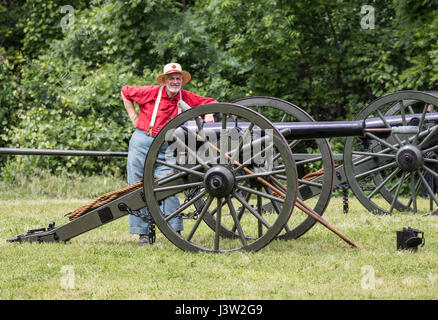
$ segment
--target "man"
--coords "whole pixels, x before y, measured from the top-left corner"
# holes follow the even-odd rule
[[[158,76],[156,80],[161,86],[157,85],[139,86],[123,86],[121,93],[124,105],[134,127],[136,128],[130,140],[129,145],[127,168],[127,174],[128,184],[130,185],[142,179],[145,158],[154,137],[165,125],[169,121],[182,111],[178,109],[178,102],[181,100],[192,107],[204,104],[217,102],[216,100],[200,96],[186,90],[182,90],[182,86],[189,82],[191,78],[190,73],[182,70],[181,65],[177,63],[169,63],[163,67],[163,73]],[[147,218],[129,215],[129,230],[131,234],[140,234],[139,243],[149,243],[149,222]],[[177,210],[180,204],[177,196],[173,196],[164,200],[161,207],[164,214],[167,215]],[[168,221],[175,231],[180,232],[183,228],[182,217],[177,217]],[[162,177],[168,174],[172,169],[162,166],[157,169],[155,173],[157,177]],[[213,122],[213,115],[206,115],[205,122]],[[134,106],[134,101],[139,105],[140,113],[138,116]],[[140,212],[147,214],[147,209],[143,208]]]

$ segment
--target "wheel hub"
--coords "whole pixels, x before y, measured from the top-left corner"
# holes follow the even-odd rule
[[[205,187],[208,193],[216,197],[224,197],[231,193],[234,187],[235,179],[233,173],[227,167],[223,166],[217,165],[208,170],[206,174],[204,180]]]
[[[399,149],[396,155],[396,161],[398,165],[402,170],[407,171],[413,171],[422,166],[424,159],[421,151],[416,146],[412,145],[406,145]]]

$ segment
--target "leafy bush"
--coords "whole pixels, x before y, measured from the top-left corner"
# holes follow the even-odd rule
[[[184,88],[223,101],[231,101],[245,96],[264,95],[284,99],[294,103],[308,112],[317,120],[349,120],[376,97],[400,89],[432,90],[438,83],[438,77],[433,67],[438,61],[436,38],[438,30],[438,9],[435,0],[413,1],[372,2],[375,12],[375,29],[361,30],[362,6],[350,1],[296,1],[266,0],[262,1],[212,0],[185,1],[165,0],[142,1],[138,0],[114,0],[68,1],[74,9],[74,24],[62,29],[61,22],[66,13],[60,11],[66,2],[59,0],[22,0],[0,4],[0,33],[1,37],[0,60],[0,146],[35,148],[102,150],[127,150],[128,140],[133,129],[121,102],[120,89],[125,84],[138,85],[155,83],[155,78],[165,63],[177,61],[192,74],[192,81]],[[56,173],[66,169],[83,174],[101,173],[124,174],[124,160],[69,157],[9,157],[7,165],[0,163],[3,172],[24,171],[42,167]],[[334,139],[334,150],[342,153],[342,141]],[[281,115],[272,114],[272,121]]]

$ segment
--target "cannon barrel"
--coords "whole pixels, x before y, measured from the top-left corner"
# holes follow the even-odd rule
[[[392,133],[401,133],[414,134],[418,132],[418,124],[421,114],[411,114],[404,117],[400,116],[395,116],[385,117],[383,121],[381,118],[370,118],[365,120],[345,121],[326,121],[304,122],[276,122],[272,124],[286,137],[290,137],[296,139],[310,139],[355,136],[363,136],[368,132],[372,132],[378,136],[388,136]],[[219,134],[222,128],[220,121],[213,123],[206,123],[202,126],[206,134],[212,133]],[[242,132],[249,127],[250,123],[246,122],[239,122],[235,123],[228,123],[226,130],[237,129]],[[438,122],[438,113],[431,113],[426,115],[425,122]],[[190,131],[197,131],[197,125],[194,120],[187,124],[186,128]]]
[[[384,117],[385,121],[380,118],[371,118],[363,120],[347,121],[327,121],[305,122],[277,122],[272,124],[286,137],[290,137],[296,139],[310,139],[355,136],[363,136],[367,131],[372,132],[379,136],[388,136],[393,132],[415,134],[419,128],[417,126],[422,114],[408,114],[404,119],[400,116],[390,116]],[[43,149],[21,148],[0,148],[0,154],[31,155],[73,156],[98,156],[121,157],[127,157],[128,152],[111,151],[71,150]],[[219,135],[221,128],[221,122],[205,123],[203,127],[206,133],[212,133]],[[251,124],[247,122],[239,122],[236,124],[228,124],[227,131],[236,128],[243,131]],[[425,116],[425,122],[438,122],[438,113],[430,113]],[[190,131],[198,131],[196,123],[192,121],[187,124],[186,128]]]
[[[282,122],[273,124],[286,137],[290,137],[296,139],[309,139],[326,138],[344,136],[360,136],[364,134],[364,125],[363,121],[325,121],[321,122]]]
[[[364,121],[360,120],[361,121],[334,121],[312,122],[277,122],[273,124],[285,137],[304,140],[309,139],[353,136],[363,136],[365,127]],[[213,123],[204,123],[203,128],[204,133],[208,136],[215,136],[219,138],[222,128],[220,121]],[[243,133],[250,126],[250,122],[240,122],[234,123],[228,123],[225,131],[229,133],[234,130],[237,133]],[[187,125],[175,130],[175,134],[179,135],[185,132],[198,132],[196,121],[190,121]],[[256,126],[252,130],[252,134],[258,134],[260,130]],[[391,133],[391,129],[384,132],[387,136]]]
[[[403,117],[399,115],[391,116],[385,116],[384,119],[387,124],[392,127],[407,126],[418,126],[421,118],[422,118],[422,114],[406,114],[403,121]],[[386,126],[381,118],[369,118],[364,120],[367,128],[382,128]],[[433,113],[429,113],[425,115],[425,123],[429,122],[433,122],[438,123],[438,112]],[[357,120],[360,121],[362,120]]]

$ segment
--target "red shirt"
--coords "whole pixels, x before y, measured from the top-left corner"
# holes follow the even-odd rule
[[[148,86],[123,86],[122,91],[125,98],[131,101],[135,101],[139,105],[140,111],[139,119],[137,124],[137,128],[148,131],[160,86],[156,85],[152,85]],[[169,98],[165,88],[163,88],[159,107],[157,113],[154,127],[152,129],[152,134],[157,135],[164,125],[178,114],[178,109],[177,104],[180,99],[180,92],[174,98]],[[185,90],[181,90],[182,100],[191,107],[193,107],[204,104],[218,102],[214,99],[200,96]]]

